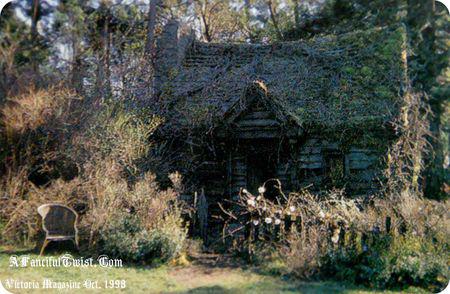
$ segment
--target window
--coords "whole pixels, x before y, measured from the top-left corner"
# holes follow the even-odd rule
[[[326,152],[324,155],[324,166],[325,184],[331,187],[342,188],[346,182],[344,182],[345,176],[345,157],[343,153],[337,152]]]

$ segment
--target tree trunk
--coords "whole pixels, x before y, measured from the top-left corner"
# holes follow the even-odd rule
[[[100,49],[98,57],[98,61],[96,87],[96,99],[95,103],[99,104],[101,100],[105,100],[105,99],[110,97],[111,93],[110,76],[110,31],[109,24],[110,20],[109,16],[104,16],[103,26],[100,29]]]
[[[145,46],[145,54],[153,58],[155,46],[155,41],[154,39],[156,23],[157,7],[159,1],[157,0],[150,0],[148,12],[147,31],[147,38]]]
[[[282,38],[282,34],[279,28],[278,20],[276,18],[276,9],[273,5],[272,1],[270,0],[268,0],[267,3],[269,9],[270,15],[271,20],[275,29],[277,36],[277,37],[280,41]]]
[[[245,22],[244,26],[245,25],[248,35],[249,41],[250,39],[250,43],[254,43],[255,39],[255,37],[253,34],[251,27],[251,15],[250,11],[251,9],[250,0],[245,0],[244,3],[244,8]]]
[[[71,69],[70,78],[71,87],[75,90],[77,94],[82,95],[83,93],[83,61],[81,55],[81,49],[79,48],[79,44],[78,40],[74,37],[73,36],[72,43],[72,65]]]
[[[204,28],[203,35],[205,41],[210,42],[211,42],[212,39],[209,30],[209,26],[206,20],[206,18],[204,14],[203,13],[201,17],[203,24]]]
[[[39,14],[39,0],[33,0],[32,5],[32,9],[31,28],[31,37],[33,41],[36,40],[38,32],[37,31],[37,26]]]
[[[208,42],[211,42],[212,40],[211,34],[210,31],[210,27],[207,18],[206,13],[207,15],[207,0],[204,0],[202,4],[200,19],[202,24],[203,24],[203,32],[202,30],[203,39]]]
[[[442,135],[443,131],[442,118],[444,111],[445,97],[443,100],[441,95],[431,94],[429,102],[430,107],[433,114],[430,119],[430,127],[431,135],[428,140],[432,144],[433,152],[427,155],[425,161],[428,167],[424,174],[427,181],[425,183],[425,193],[428,197],[435,198],[445,197],[443,189],[445,181],[445,144],[446,138]],[[427,79],[423,82],[424,90],[432,94],[431,90],[436,84],[436,79],[439,75],[439,70],[437,66],[436,55],[438,54],[436,28],[436,10],[435,1],[428,1],[423,5],[428,13],[427,16],[428,27],[422,33],[424,47],[423,51],[432,54],[432,57],[428,56],[424,68]]]
[[[38,34],[37,27],[39,19],[39,0],[33,0],[32,3],[31,27],[31,43],[33,48],[32,50],[33,52],[31,58],[31,63],[32,73],[34,78],[37,79],[38,75],[38,65],[34,52],[35,51],[38,44]]]
[[[299,0],[293,0],[294,8],[294,15],[295,25],[296,29],[299,29],[300,25],[300,13]]]
[[[154,84],[153,77],[154,73],[156,52],[155,36],[156,21],[157,13],[157,9],[160,0],[150,0],[148,12],[147,31],[147,37],[145,45],[145,50],[144,55],[146,59],[146,63],[149,67],[150,73],[150,77],[148,80],[148,87],[151,89],[152,93],[154,93]],[[154,94],[150,94],[153,96]]]

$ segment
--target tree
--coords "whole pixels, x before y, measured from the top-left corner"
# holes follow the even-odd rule
[[[243,17],[242,26],[243,32],[252,44],[255,40],[255,36],[254,32],[252,28],[252,19],[251,8],[251,4],[250,0],[244,0],[243,13]]]
[[[31,24],[29,41],[29,45],[33,54],[30,55],[31,73],[35,81],[39,82],[40,78],[39,73],[39,64],[47,57],[44,50],[48,48],[47,40],[38,32],[38,26],[44,17],[48,15],[52,12],[52,7],[49,2],[45,1],[33,0],[28,0],[23,2],[19,2],[19,7],[23,12],[30,20]]]
[[[239,18],[236,9],[231,6],[231,2],[228,0],[193,0],[195,14],[200,24],[201,37],[204,41],[209,42],[223,40],[239,39],[240,35],[240,31]]]
[[[102,99],[108,99],[111,95],[110,65],[111,41],[111,27],[112,23],[111,6],[112,2],[105,0],[101,0],[97,9],[91,6],[83,6],[84,13],[88,16],[86,20],[88,24],[87,39],[88,45],[93,53],[95,58],[95,67],[94,84],[95,84],[92,97],[86,101],[88,103],[92,102],[95,104],[99,104]]]
[[[10,94],[18,76],[17,67],[17,55],[19,54],[20,42],[20,32],[26,27],[20,23],[18,19],[16,19],[14,12],[14,6],[12,3],[8,3],[2,10],[0,20],[0,93],[0,103],[5,101],[8,94]]]
[[[300,27],[300,5],[299,0],[292,0],[293,4],[294,17],[295,23],[295,27],[298,28]]]
[[[159,4],[159,0],[150,0],[149,5],[148,13],[147,28],[147,37],[146,42],[145,51],[148,56],[150,56],[154,55],[154,48],[155,42],[154,38],[155,34],[156,24],[157,8]]]
[[[39,23],[44,15],[48,15],[48,7],[46,2],[43,2],[33,10],[31,5],[36,3],[30,1],[9,3],[3,8],[0,19],[0,100],[4,100],[8,96],[17,94],[30,85],[41,86],[42,78],[38,71],[40,64],[47,60],[49,51],[48,39],[40,34],[37,29]],[[16,12],[17,8],[21,10],[26,19],[18,17]],[[27,24],[26,20],[29,20],[33,27]],[[33,21],[30,20],[33,15]],[[22,82],[26,79],[26,83]]]
[[[276,4],[275,6],[272,0],[267,0],[267,4],[271,21],[276,33],[276,37],[281,40],[283,37],[282,33],[280,29],[277,15]]]
[[[449,22],[450,18],[445,7],[430,0],[425,1],[411,0],[408,3],[408,15],[407,24],[410,29],[409,34],[413,52],[409,59],[409,65],[411,80],[414,87],[427,93],[429,97],[429,104],[433,114],[430,120],[430,127],[432,135],[429,139],[433,147],[433,152],[427,157],[427,168],[424,175],[425,194],[431,198],[449,198],[445,191],[445,183],[449,181],[448,171],[445,167],[445,161],[449,154],[449,105],[447,101],[450,93],[449,86],[448,71],[450,50],[449,41]]]
[[[86,48],[84,48],[84,34],[87,30],[86,23],[86,15],[83,10],[82,3],[78,0],[60,0],[55,10],[53,29],[54,39],[62,43],[67,45],[70,50],[71,56],[69,62],[69,86],[75,90],[79,94],[83,94],[83,81],[85,74],[84,56],[86,53]]]

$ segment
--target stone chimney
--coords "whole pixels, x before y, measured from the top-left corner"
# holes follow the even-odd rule
[[[155,69],[154,76],[154,81],[153,83],[156,96],[158,96],[165,90],[170,80],[174,75],[179,62],[178,39],[178,34],[179,22],[176,20],[171,20],[164,26],[160,37],[156,41],[156,55],[154,69]]]

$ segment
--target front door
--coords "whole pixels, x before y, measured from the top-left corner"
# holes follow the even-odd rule
[[[252,140],[243,146],[246,146],[247,180],[247,188],[252,194],[257,194],[258,189],[263,183],[269,179],[277,177],[276,170],[279,156],[276,151],[276,142],[273,140],[264,139],[266,140]]]

